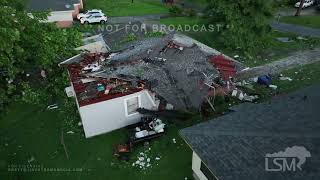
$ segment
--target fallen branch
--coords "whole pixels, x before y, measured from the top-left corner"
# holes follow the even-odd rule
[[[65,154],[67,158],[68,160],[69,158],[68,152],[64,141],[64,134],[62,129],[61,134],[61,143],[63,146],[65,153]]]

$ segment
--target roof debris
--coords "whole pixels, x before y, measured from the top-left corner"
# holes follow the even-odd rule
[[[146,89],[155,93],[161,99],[165,100],[164,109],[194,110],[198,110],[202,103],[207,99],[208,95],[217,95],[214,93],[209,93],[217,85],[227,86],[227,83],[220,83],[231,79],[240,67],[238,62],[220,54],[214,54],[205,47],[190,40],[181,36],[176,36],[171,34],[163,37],[157,37],[149,38],[134,42],[117,52],[82,54],[69,59],[59,64],[67,66],[79,105],[83,106],[134,93]]]

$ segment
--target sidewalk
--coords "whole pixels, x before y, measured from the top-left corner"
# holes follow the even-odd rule
[[[280,31],[293,33],[297,34],[301,36],[308,36],[313,37],[320,38],[320,29],[308,27],[302,26],[300,25],[290,24],[279,22],[274,21],[270,23],[270,25],[272,28]]]
[[[237,79],[245,79],[268,74],[277,74],[282,72],[282,71],[298,67],[302,65],[305,65],[314,63],[320,61],[320,48],[316,48],[316,49],[309,50],[301,52],[297,52],[295,55],[287,57],[271,63],[269,64],[264,65],[251,68],[247,70],[239,72],[237,75]]]

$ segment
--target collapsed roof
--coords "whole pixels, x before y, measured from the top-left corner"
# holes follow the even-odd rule
[[[182,110],[198,110],[205,99],[208,96],[209,86],[205,85],[206,78],[216,79],[220,76],[219,72],[209,61],[210,57],[222,54],[194,40],[182,35],[174,35],[170,34],[163,37],[148,38],[134,42],[120,51],[106,54],[104,59],[97,58],[98,64],[102,64],[98,71],[85,72],[80,74],[83,78],[118,79],[127,82],[134,86],[144,81],[145,87],[152,91],[172,105],[177,109]],[[62,64],[73,64],[86,55],[80,55],[63,62]],[[231,60],[235,65],[237,69],[241,69],[241,66],[238,62]]]

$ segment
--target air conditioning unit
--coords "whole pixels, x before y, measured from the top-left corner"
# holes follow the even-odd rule
[[[74,97],[75,95],[74,91],[72,86],[68,87],[67,88],[66,86],[65,91],[68,97]]]

